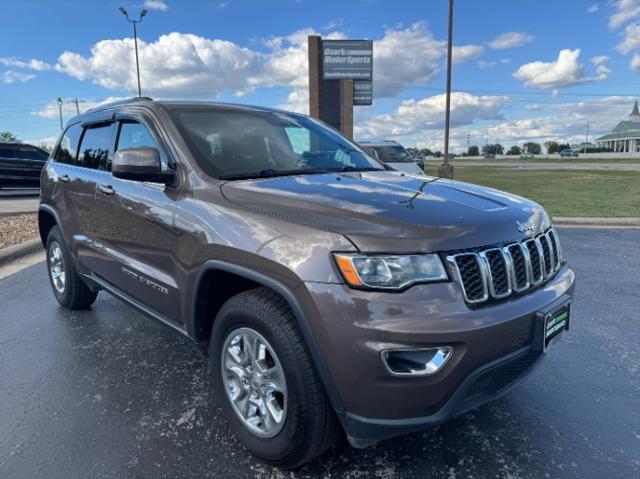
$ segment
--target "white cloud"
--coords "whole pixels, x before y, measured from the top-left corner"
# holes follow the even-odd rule
[[[623,41],[616,46],[616,49],[622,53],[626,54],[635,49],[640,48],[640,24],[630,24],[625,28]]]
[[[510,48],[519,47],[532,42],[534,38],[533,36],[525,33],[519,32],[508,32],[498,36],[490,42],[489,41],[489,46],[494,49],[506,49]]]
[[[0,75],[0,81],[5,84],[10,84],[18,82],[23,83],[35,78],[35,75],[22,72],[18,72],[9,70]]]
[[[50,136],[46,137],[24,139],[24,143],[37,146],[47,151],[52,151],[58,139],[58,136]]]
[[[499,64],[506,64],[510,63],[510,59],[507,58],[503,58],[503,59],[491,61],[486,61],[482,60],[478,61],[478,67],[482,69],[490,68]]]
[[[149,43],[139,41],[141,80],[145,93],[152,95],[210,96],[214,96],[225,90],[239,91],[247,87],[246,79],[257,72],[257,53],[224,40],[211,40],[192,34],[171,33],[159,37],[157,41]],[[137,89],[133,40],[128,38],[120,40],[103,40],[93,46],[89,58],[73,52],[64,52],[59,58],[55,69],[80,80],[89,80],[108,89],[133,92]]]
[[[632,58],[630,62],[630,68],[636,72],[640,72],[640,53],[635,53]]]
[[[276,107],[286,110],[305,114],[309,114],[309,94],[308,89],[294,89],[288,96],[286,102],[278,105]]]
[[[155,10],[164,12],[164,11],[168,10],[168,5],[162,0],[145,0],[143,7],[149,10]]]
[[[591,129],[590,138],[592,139],[609,132],[618,122],[627,118],[633,104],[633,98],[627,97],[612,96],[589,101],[559,103],[554,105],[544,104],[537,104],[529,105],[528,109],[537,111],[542,110],[549,110],[550,114],[528,118],[520,118],[506,121],[490,127],[488,133],[492,142],[510,143],[521,143],[527,141],[534,141],[542,143],[548,140],[576,143],[584,141],[587,120]],[[477,131],[471,134],[481,136],[483,132]]]
[[[620,27],[629,21],[640,16],[640,0],[618,0],[613,2],[614,12],[609,18],[609,29],[615,29]]]
[[[424,83],[435,77],[439,73],[438,61],[444,56],[446,42],[434,39],[431,33],[423,22],[418,22],[405,29],[393,30],[387,30],[383,38],[375,41],[374,52],[374,81],[376,97],[392,97],[401,92],[407,85]]]
[[[343,26],[344,24],[344,20],[343,18],[339,18],[334,20],[331,20],[321,29],[325,31],[331,30],[334,30]]]
[[[484,53],[484,47],[479,45],[471,45],[454,46],[452,50],[452,63],[457,64],[476,58]]]
[[[47,119],[58,118],[59,110],[57,100],[52,100],[40,109],[31,113],[32,115]],[[116,97],[110,97],[103,100],[78,100],[78,110],[82,113],[91,108],[104,104],[121,100],[124,98]],[[75,99],[63,99],[62,109],[63,117],[68,118],[77,114]]]
[[[611,72],[602,61],[596,65],[596,76],[586,76],[583,66],[579,61],[580,49],[571,50],[569,49],[560,50],[557,60],[553,62],[547,62],[537,61],[523,65],[512,75],[516,78],[524,82],[526,86],[531,86],[539,88],[553,88],[564,87],[588,82],[606,80]]]
[[[256,87],[282,86],[305,90],[308,82],[308,69],[307,36],[318,32],[310,28],[301,30],[287,36],[274,37],[265,42],[266,52],[245,48],[231,42],[175,32],[160,37],[152,42],[139,41],[142,92],[153,96],[166,97],[180,96],[210,98],[227,91],[242,94]],[[425,83],[439,73],[438,64],[444,54],[445,42],[435,40],[424,23],[418,22],[406,28],[387,30],[382,39],[376,40],[374,51],[374,79],[377,98],[396,96],[408,85]],[[137,87],[133,43],[132,38],[99,41],[93,46],[89,55],[66,51],[59,56],[55,69],[79,80],[89,80],[108,89],[135,92]],[[464,60],[478,55],[480,47],[468,45],[458,51],[458,59]],[[337,39],[345,37],[339,32],[330,32],[323,37]]]
[[[50,70],[51,66],[45,62],[37,59],[23,60],[18,59],[13,57],[0,57],[0,64],[6,66],[13,68],[28,69],[39,71],[43,71]]]
[[[587,13],[593,14],[599,11],[599,5],[596,3],[594,3],[587,9]]]
[[[356,138],[410,137],[426,130],[440,130],[443,126],[445,114],[445,94],[423,98],[419,100],[413,99],[403,101],[394,113],[375,116],[363,121],[355,127]],[[501,110],[508,100],[506,96],[476,96],[463,92],[453,92],[451,96],[451,124],[452,128],[473,123],[476,120],[494,120],[502,118]]]

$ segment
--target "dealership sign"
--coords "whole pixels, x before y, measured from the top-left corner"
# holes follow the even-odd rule
[[[322,40],[323,66],[323,80],[366,80],[371,81],[372,77],[373,49],[373,43],[369,40]]]
[[[354,80],[354,105],[372,105],[372,90],[373,41],[369,40],[322,40],[322,60],[323,80]]]
[[[371,81],[361,80],[354,80],[353,103],[355,105],[372,105],[373,86]]]

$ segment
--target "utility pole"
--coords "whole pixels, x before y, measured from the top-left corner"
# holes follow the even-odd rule
[[[137,77],[138,97],[141,97],[140,68],[139,67],[138,47],[137,40],[137,24],[141,22],[143,18],[147,13],[147,9],[142,9],[139,15],[138,20],[134,20],[130,19],[126,10],[121,6],[119,10],[126,18],[129,22],[133,24],[134,42],[135,51],[136,69]]]
[[[59,119],[61,132],[63,129],[63,125],[62,108],[63,102],[61,98],[62,97],[58,97],[57,101],[59,112]]]
[[[449,162],[449,141],[450,119],[451,84],[452,56],[453,30],[453,14],[454,0],[449,0],[448,40],[447,53],[447,73],[446,96],[445,129],[444,161],[438,170],[438,175],[445,178],[452,179],[453,177],[453,168]]]
[[[79,107],[79,103],[77,98],[76,97],[75,102],[76,110],[78,116],[80,114]]]
[[[589,135],[589,131],[590,123],[591,122],[587,121],[586,126],[586,135],[584,149],[584,154],[588,153],[587,152],[587,150]]]

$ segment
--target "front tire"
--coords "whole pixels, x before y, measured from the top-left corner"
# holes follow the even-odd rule
[[[90,290],[77,273],[73,264],[72,256],[68,250],[60,232],[57,226],[54,226],[49,233],[46,242],[47,269],[49,279],[54,295],[61,306],[71,310],[79,310],[89,308],[96,298],[98,293]]]
[[[340,432],[340,425],[326,395],[295,317],[284,299],[267,288],[258,288],[235,295],[223,305],[214,322],[209,350],[218,402],[232,431],[248,450],[268,463],[286,469],[298,467],[312,460],[333,444]]]

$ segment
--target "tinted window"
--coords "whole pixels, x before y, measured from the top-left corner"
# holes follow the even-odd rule
[[[49,155],[45,152],[36,148],[30,147],[20,147],[17,153],[17,157],[31,160],[35,160],[46,161]]]
[[[102,125],[96,126],[91,126],[86,128],[84,133],[79,151],[78,159],[76,164],[87,168],[108,170],[110,169],[109,150],[111,141],[112,129],[112,124]]]
[[[14,158],[14,148],[0,144],[0,158]]]
[[[307,117],[279,112],[228,110],[205,106],[190,108],[176,108],[170,113],[201,167],[210,175],[232,179],[236,177],[273,176],[280,174],[298,174],[358,170],[380,170],[382,165],[370,158],[357,146],[335,131]]]
[[[54,160],[61,163],[72,164],[75,162],[80,135],[82,130],[79,124],[77,124],[69,127],[65,132],[61,140],[54,156]]]
[[[147,127],[142,124],[135,122],[123,122],[120,127],[116,150],[127,149],[125,148],[148,147],[155,148],[162,152],[158,144],[153,137]],[[167,168],[167,165],[161,153],[162,166],[163,170]]]
[[[409,153],[400,145],[393,146],[378,146],[372,147],[377,153],[380,160],[385,163],[412,163],[413,159]]]

